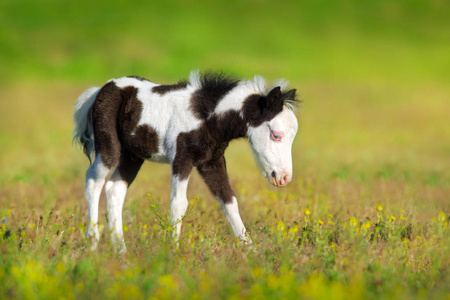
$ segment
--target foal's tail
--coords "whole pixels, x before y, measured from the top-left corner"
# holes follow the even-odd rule
[[[75,105],[74,110],[75,110],[74,115],[75,128],[73,132],[73,143],[82,144],[85,155],[89,158],[90,163],[92,163],[91,157],[91,153],[94,152],[94,136],[92,118],[92,108],[95,101],[97,95],[100,90],[100,87],[91,87],[84,92],[78,99]]]

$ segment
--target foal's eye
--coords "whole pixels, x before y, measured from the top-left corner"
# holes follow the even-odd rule
[[[275,141],[281,141],[282,138],[282,134],[277,132],[271,132],[271,139]]]

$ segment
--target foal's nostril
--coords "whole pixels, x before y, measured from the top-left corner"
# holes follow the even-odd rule
[[[276,178],[276,172],[274,171],[272,171],[271,176],[274,178]]]

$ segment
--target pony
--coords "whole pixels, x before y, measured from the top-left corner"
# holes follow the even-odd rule
[[[74,120],[76,125],[73,135],[73,141],[80,144],[91,163],[86,173],[85,192],[89,214],[89,220],[86,237],[90,242],[90,249],[96,249],[100,236],[98,226],[98,209],[100,195],[104,185],[106,193],[108,220],[112,243],[120,253],[126,252],[122,224],[122,210],[127,191],[145,160],[170,164],[172,173],[171,184],[170,217],[174,228],[173,237],[178,243],[182,221],[188,206],[186,194],[191,170],[196,168],[211,192],[219,203],[234,233],[243,243],[252,244],[240,216],[237,199],[229,183],[224,153],[230,141],[243,137],[249,140],[256,162],[269,182],[276,187],[284,187],[291,181],[293,173],[291,147],[299,126],[294,111],[297,102],[295,89],[286,91],[287,81],[281,80],[268,88],[263,77],[255,76],[253,80],[239,80],[221,73],[203,73],[192,71],[188,79],[169,85],[158,84],[137,76],[123,77],[109,80],[103,87],[93,87],[86,90],[78,99],[75,106]],[[112,172],[110,179],[105,178]]]

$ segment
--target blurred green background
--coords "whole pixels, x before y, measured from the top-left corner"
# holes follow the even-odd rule
[[[295,81],[310,80],[425,82],[448,82],[450,77],[450,30],[448,16],[450,6],[448,1],[439,0],[425,1],[359,1],[355,0],[335,1],[266,1],[262,0],[246,1],[71,1],[55,0],[29,1],[2,0],[0,4],[0,78],[2,83],[26,79],[59,79],[82,81],[102,80],[127,74],[139,74],[157,79],[172,79],[184,76],[193,68],[230,71],[248,77],[258,73],[270,78],[285,77]]]

